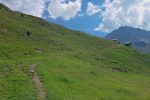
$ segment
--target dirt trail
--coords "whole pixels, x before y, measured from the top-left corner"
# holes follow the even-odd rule
[[[32,64],[31,66],[30,64],[30,71],[33,76],[33,80],[35,85],[37,89],[39,94],[40,100],[46,100],[46,93],[44,89],[41,81],[35,70],[36,64]]]

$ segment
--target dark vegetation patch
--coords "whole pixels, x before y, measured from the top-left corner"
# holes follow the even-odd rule
[[[128,70],[124,68],[112,68],[112,72],[128,72]]]
[[[99,57],[95,57],[92,59],[99,61],[106,61],[106,59],[104,58]]]
[[[119,62],[117,61],[111,61],[111,64],[119,64]]]
[[[127,96],[133,95],[133,96],[137,95],[133,92],[129,90],[122,88],[117,88],[119,89],[115,89],[114,91],[120,94],[125,95],[129,95]]]
[[[49,45],[53,46],[55,49],[64,51],[67,50],[71,50],[71,49],[67,47],[63,42],[62,44],[60,40],[60,42],[58,41],[52,40],[52,39],[48,41]]]
[[[74,81],[70,78],[64,77],[57,77],[57,79],[61,82],[65,83],[66,84],[70,84]]]
[[[97,72],[95,71],[91,71],[90,74],[93,75],[97,75]]]

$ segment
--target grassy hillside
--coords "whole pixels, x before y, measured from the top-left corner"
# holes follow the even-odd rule
[[[30,73],[29,66],[32,64],[37,64],[36,70],[42,81],[44,87],[46,91],[47,100],[150,100],[150,94],[150,57],[146,55],[140,54],[131,48],[116,44],[111,41],[106,40],[91,36],[87,34],[81,32],[69,30],[62,27],[45,21],[39,18],[12,11],[0,4],[0,100],[40,100],[34,83],[32,79],[32,75]],[[27,31],[32,32],[32,36],[27,36],[26,33]]]

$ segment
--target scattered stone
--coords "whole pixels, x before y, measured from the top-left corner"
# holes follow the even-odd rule
[[[27,31],[26,34],[27,36],[31,36],[32,34],[32,32]]]
[[[118,40],[119,39],[112,39],[112,41],[116,43],[121,44]]]
[[[33,75],[35,74],[35,71],[32,71],[30,72],[32,76]]]
[[[37,48],[35,49],[35,53],[37,53],[42,54],[43,52],[41,49]]]
[[[128,42],[124,43],[124,47],[125,46],[131,47],[132,45],[132,43],[131,42]]]

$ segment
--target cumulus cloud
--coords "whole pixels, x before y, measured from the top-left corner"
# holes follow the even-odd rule
[[[20,11],[27,14],[33,15],[38,17],[42,17],[43,11],[44,13],[45,5],[45,1],[43,0],[0,0],[0,4],[1,3],[16,11]]]
[[[70,19],[75,17],[77,14],[78,16],[78,14],[81,10],[81,4],[82,0],[50,0],[50,2],[48,6],[48,11],[50,15],[51,18],[55,19],[59,18],[63,18],[65,20],[70,20]]]
[[[88,2],[86,13],[87,15],[91,16],[96,14],[97,13],[101,12],[101,10],[100,6],[96,5],[95,6],[92,2]]]
[[[129,26],[136,27],[148,30],[150,30],[150,0],[105,0],[104,4],[102,5],[102,9],[103,9],[101,13],[102,22],[95,28],[95,32],[96,31],[110,32],[119,27],[124,26]]]

